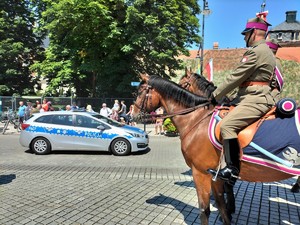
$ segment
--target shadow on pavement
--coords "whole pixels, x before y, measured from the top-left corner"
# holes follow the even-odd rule
[[[178,181],[173,183],[176,185],[192,188],[195,188],[194,182],[192,181]]]
[[[16,175],[14,174],[9,174],[7,175],[0,175],[0,185],[11,183],[16,177]]]
[[[195,221],[199,220],[199,209],[193,206],[187,204],[174,198],[166,196],[160,193],[159,196],[156,196],[152,198],[146,200],[146,203],[151,204],[158,205],[156,206],[165,205],[170,205],[174,207],[177,210],[184,216],[184,220],[187,225],[191,225],[195,223]],[[191,214],[192,211],[196,212],[195,213],[195,217],[193,218]]]
[[[192,176],[192,170],[190,169],[186,171],[180,174],[186,175],[188,175]]]
[[[92,151],[74,150],[54,150],[50,152],[50,155],[53,154],[59,155],[64,154],[83,155],[111,155],[113,154],[107,151]],[[148,148],[147,149],[143,151],[133,152],[127,156],[134,155],[143,155],[148,153],[152,149]],[[30,154],[35,154],[32,150],[28,149],[24,152]]]

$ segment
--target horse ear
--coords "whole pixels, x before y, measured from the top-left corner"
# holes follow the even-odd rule
[[[147,73],[140,73],[140,76],[143,81],[148,81],[150,77]]]
[[[189,70],[186,66],[185,68],[185,76],[188,78],[191,76],[192,72],[191,66]]]

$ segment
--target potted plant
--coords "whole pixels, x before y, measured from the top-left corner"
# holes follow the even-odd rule
[[[165,131],[165,135],[168,136],[172,137],[177,136],[178,136],[178,132],[177,129],[172,122],[170,118],[168,118],[164,120],[163,124],[163,128]]]

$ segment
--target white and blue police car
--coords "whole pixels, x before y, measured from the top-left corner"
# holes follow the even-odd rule
[[[22,146],[28,147],[36,154],[42,155],[50,153],[53,150],[71,150],[108,151],[115,155],[120,156],[128,155],[132,152],[142,151],[148,149],[149,138],[146,132],[139,128],[123,124],[94,112],[59,111],[32,114],[32,117],[23,123],[19,141]]]

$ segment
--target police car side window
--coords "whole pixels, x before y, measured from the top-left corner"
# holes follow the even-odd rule
[[[75,126],[82,127],[86,127],[85,122],[86,124],[85,118],[81,115],[76,115]]]
[[[36,119],[35,122],[44,123],[51,123],[53,115],[44,115],[46,116],[42,116]]]
[[[63,125],[72,125],[72,116],[70,115],[54,115],[52,119],[52,123],[54,124]]]
[[[91,128],[96,128],[100,125],[103,125],[104,127],[104,124],[97,120],[93,119],[91,119]]]

